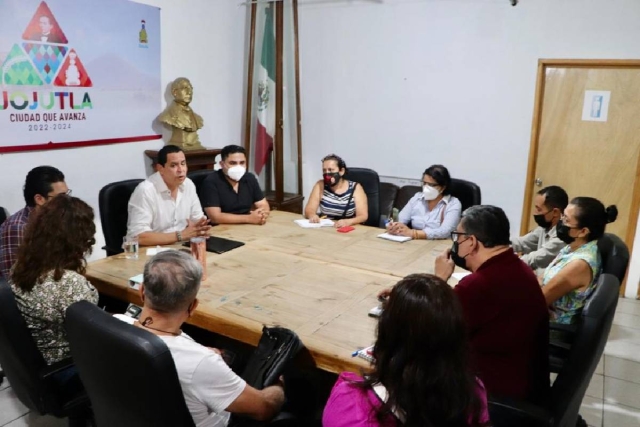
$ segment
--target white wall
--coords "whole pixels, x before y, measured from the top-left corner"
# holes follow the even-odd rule
[[[301,0],[300,17],[301,85],[305,174],[305,195],[320,174],[320,158],[333,151],[344,157],[348,165],[372,167],[382,175],[417,178],[432,163],[444,163],[454,176],[475,181],[483,190],[483,203],[496,205],[505,209],[515,233],[519,230],[529,146],[538,58],[640,58],[640,36],[640,0],[524,0],[514,8],[505,0]],[[628,282],[627,295],[635,296],[640,272],[635,266]],[[640,264],[640,253],[638,248],[633,266]]]
[[[174,79],[181,76],[187,76],[194,86],[194,100],[191,106],[204,118],[205,126],[200,132],[200,138],[205,146],[214,147],[240,142],[242,113],[242,90],[244,82],[244,46],[246,10],[236,2],[228,0],[147,0],[138,2],[161,7],[162,35],[162,83],[164,96],[168,84]],[[0,155],[0,168],[2,175],[0,182],[0,204],[12,213],[24,206],[22,189],[27,171],[38,165],[53,165],[65,173],[67,183],[74,195],[87,201],[95,210],[97,227],[97,242],[92,259],[106,255],[100,248],[104,241],[99,223],[98,192],[106,183],[132,178],[144,178],[150,172],[147,168],[149,162],[143,151],[147,149],[160,149],[164,142],[156,141],[110,145],[95,147]],[[158,106],[158,113],[166,106],[164,98],[162,104]]]

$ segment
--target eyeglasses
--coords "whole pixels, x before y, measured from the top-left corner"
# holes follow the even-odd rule
[[[47,195],[47,200],[54,197],[58,196],[62,194],[69,196],[71,196],[72,192],[72,189],[68,189],[67,191],[63,193],[59,193],[51,196],[52,195]]]
[[[458,242],[458,238],[460,235],[469,236],[470,234],[471,233],[453,231],[450,235],[452,241],[456,242],[457,240]]]
[[[433,188],[437,187],[441,186],[440,185],[436,183],[432,183],[426,182],[423,181],[422,183],[423,187],[425,185]]]

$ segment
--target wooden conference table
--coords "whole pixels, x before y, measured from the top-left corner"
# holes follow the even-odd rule
[[[248,344],[257,345],[263,325],[279,325],[294,330],[308,349],[317,367],[335,373],[347,370],[358,372],[369,364],[364,359],[350,356],[354,350],[374,344],[376,320],[368,316],[368,311],[377,305],[377,293],[410,273],[432,273],[436,256],[451,244],[450,240],[432,241],[421,240],[399,243],[376,238],[384,230],[359,225],[350,233],[338,233],[334,228],[304,229],[293,223],[301,216],[274,210],[266,225],[220,225],[211,228],[212,235],[245,242],[244,246],[222,254],[207,253],[207,279],[203,282],[198,295],[200,304],[188,323]],[[138,293],[129,286],[128,279],[142,272],[146,259],[146,248],[141,248],[139,260],[130,260],[118,255],[89,263],[86,276],[100,292],[132,303],[141,304]]]

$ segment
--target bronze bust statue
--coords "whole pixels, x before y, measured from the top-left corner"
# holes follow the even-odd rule
[[[171,91],[174,101],[158,116],[158,120],[163,123],[172,127],[173,131],[169,143],[180,147],[184,150],[203,150],[205,149],[200,142],[197,130],[203,128],[203,119],[189,107],[193,94],[193,87],[187,78],[181,77],[175,80],[171,85]]]

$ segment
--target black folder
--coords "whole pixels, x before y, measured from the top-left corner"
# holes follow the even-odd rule
[[[221,254],[242,246],[246,243],[218,237],[210,236],[206,241],[206,251]],[[190,242],[187,242],[182,245],[190,248]]]

